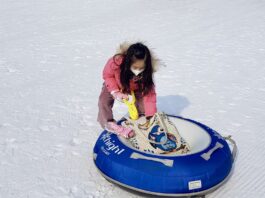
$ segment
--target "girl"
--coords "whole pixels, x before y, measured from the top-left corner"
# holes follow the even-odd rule
[[[126,43],[121,44],[116,54],[108,60],[103,70],[103,77],[104,81],[101,93],[99,97],[98,106],[99,108],[97,121],[99,122],[102,128],[127,138],[133,137],[135,134],[133,130],[117,124],[113,116],[112,108],[114,103],[114,99],[121,101],[124,99],[128,99],[128,95],[132,89],[135,93],[136,99],[136,105],[139,115],[145,115],[148,121],[157,111],[155,86],[153,79],[153,74],[156,70],[155,66],[157,65],[158,59],[156,59],[145,45],[140,42],[130,45]]]

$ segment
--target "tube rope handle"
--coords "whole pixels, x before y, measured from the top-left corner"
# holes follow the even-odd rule
[[[238,149],[237,145],[235,141],[236,140],[233,140],[231,135],[229,135],[222,138],[224,138],[224,139],[230,142],[233,146],[232,152],[233,162],[234,162],[237,155]]]

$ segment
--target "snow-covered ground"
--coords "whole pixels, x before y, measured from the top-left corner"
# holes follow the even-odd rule
[[[208,196],[210,198],[237,198],[250,197],[261,198],[265,196],[264,180],[265,106],[265,0],[160,0],[118,0],[112,1],[64,0],[22,0],[16,1],[0,0],[0,198],[76,198],[99,197],[140,197],[140,195],[128,192],[106,181],[97,171],[92,161],[92,148],[102,130],[96,121],[97,103],[103,80],[101,76],[102,70],[108,58],[113,55],[119,44],[125,40],[134,41],[140,40],[145,42],[162,60],[166,66],[161,68],[155,76],[157,88],[159,110],[197,120],[211,127],[224,135],[231,134],[238,144],[239,153],[232,177],[225,185]],[[126,113],[126,108],[116,102],[114,108],[116,119]]]

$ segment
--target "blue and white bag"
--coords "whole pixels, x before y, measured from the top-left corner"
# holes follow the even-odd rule
[[[181,136],[177,128],[166,114],[157,112],[150,120],[146,128],[143,124],[147,122],[146,117],[141,117],[137,120],[132,120],[126,117],[127,121],[122,122],[122,126],[126,126],[131,128],[135,131],[136,135],[128,140],[133,147],[142,151],[151,153],[156,154],[184,154],[189,152],[190,148],[188,144]]]

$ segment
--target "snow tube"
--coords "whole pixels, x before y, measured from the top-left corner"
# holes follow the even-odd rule
[[[109,181],[134,190],[145,193],[162,196],[193,196],[204,195],[214,190],[220,186],[228,179],[231,174],[234,161],[236,154],[237,148],[235,143],[230,136],[225,138],[215,131],[203,124],[193,120],[177,116],[168,115],[171,121],[176,125],[182,136],[189,144],[192,150],[189,153],[172,155],[147,153],[139,150],[129,145],[127,140],[114,134],[104,131],[99,137],[94,147],[93,155],[94,163],[101,174]],[[117,123],[121,124],[126,119],[122,119]]]

